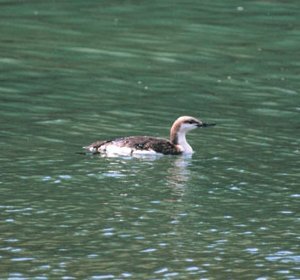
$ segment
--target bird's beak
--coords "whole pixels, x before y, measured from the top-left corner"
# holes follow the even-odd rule
[[[215,123],[200,123],[197,125],[200,129],[202,127],[206,128],[207,127],[214,126],[217,124]]]

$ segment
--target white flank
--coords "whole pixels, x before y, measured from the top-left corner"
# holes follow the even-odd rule
[[[122,147],[114,145],[106,145],[105,149],[107,150],[105,152],[108,154],[113,155],[130,156],[132,153],[132,149],[128,147]]]

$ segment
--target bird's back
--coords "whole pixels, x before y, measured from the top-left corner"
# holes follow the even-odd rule
[[[137,153],[144,153],[175,154],[180,154],[181,152],[177,147],[168,140],[160,138],[145,136],[128,136],[130,137],[125,137],[104,141],[98,141],[93,143],[85,148],[89,151],[93,153],[111,153],[122,154],[126,154],[131,155]]]

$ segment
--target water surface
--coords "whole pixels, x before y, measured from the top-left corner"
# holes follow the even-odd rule
[[[299,247],[299,116],[299,29],[300,7],[298,1],[200,1],[78,1],[67,2],[0,1],[1,24],[0,61],[1,76],[0,91],[1,142],[0,216],[0,278],[7,279],[287,279],[299,279],[300,260]],[[192,115],[209,122],[217,122],[217,127],[191,132],[188,138],[196,153],[192,157],[108,158],[80,154],[81,147],[96,140],[125,135],[148,135],[168,137],[170,124],[180,115]]]

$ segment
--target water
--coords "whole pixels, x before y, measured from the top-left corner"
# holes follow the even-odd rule
[[[0,279],[263,279],[299,279],[300,262],[299,241],[299,110],[299,3],[295,1],[200,1],[79,1],[13,2],[1,1],[0,86],[1,146],[0,213]],[[169,128],[174,119],[186,114],[219,124],[214,128],[191,132],[188,138],[196,153],[192,157],[126,158],[104,158],[81,155],[81,147],[99,139],[116,136],[144,134],[167,137]]]

